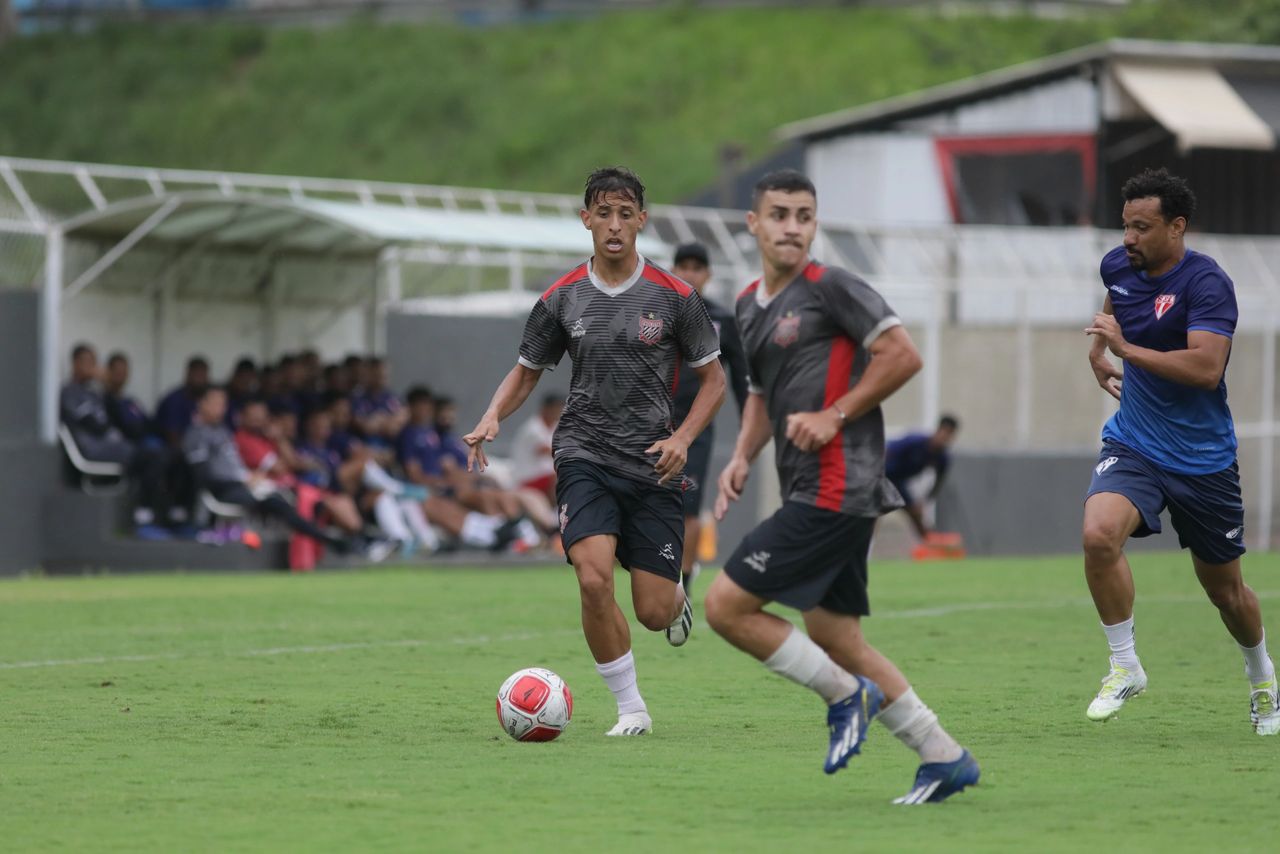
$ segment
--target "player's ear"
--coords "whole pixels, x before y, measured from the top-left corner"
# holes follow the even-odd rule
[[[580,217],[584,227],[590,230],[590,212],[586,208],[580,209]]]
[[[754,209],[753,209],[746,212],[746,222],[750,234],[755,235],[757,230],[758,218]]]
[[[638,216],[639,226],[641,230],[644,228],[647,223],[647,219],[648,215],[647,209],[641,209]]]

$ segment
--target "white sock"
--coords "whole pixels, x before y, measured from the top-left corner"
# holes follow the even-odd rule
[[[923,763],[950,762],[957,760],[963,753],[963,748],[941,727],[934,712],[918,698],[914,690],[909,688],[907,692],[881,710],[877,718],[890,732],[907,746],[917,752]]]
[[[522,518],[517,525],[517,533],[522,543],[529,547],[535,547],[541,543],[541,538],[536,527],[528,518]]]
[[[1134,629],[1134,619],[1131,617],[1123,622],[1113,625],[1101,624],[1107,637],[1112,659],[1116,665],[1130,671],[1141,669],[1141,665],[1136,653]]]
[[[647,712],[647,708],[638,690],[635,664],[632,651],[628,650],[622,657],[607,663],[597,663],[595,667],[616,699],[619,715]]]
[[[802,632],[793,627],[782,644],[763,664],[771,671],[818,693],[828,705],[838,702],[855,693],[860,685],[857,678],[835,664],[823,649]]]
[[[1256,646],[1251,648],[1240,646],[1245,662],[1246,675],[1252,685],[1268,681],[1274,678],[1275,674],[1274,666],[1266,650],[1265,632],[1263,638]]]
[[[402,515],[415,536],[424,549],[431,551],[436,551],[440,545],[439,537],[435,530],[426,519],[425,514],[420,503],[411,499],[399,499],[398,504]]]
[[[400,511],[395,498],[391,495],[384,492],[379,495],[375,502],[374,513],[379,527],[389,538],[401,542],[408,542],[413,538]]]
[[[495,525],[491,523],[495,518],[473,511],[466,514],[460,534],[460,538],[468,545],[487,549],[496,543],[496,529],[502,524]]]

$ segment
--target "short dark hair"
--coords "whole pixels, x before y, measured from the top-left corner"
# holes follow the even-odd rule
[[[406,403],[411,406],[420,402],[433,402],[434,399],[430,391],[427,387],[421,385],[417,385],[410,388],[406,395]]]
[[[236,375],[247,372],[257,373],[257,367],[255,361],[251,358],[246,356],[238,359],[233,368],[233,374]]]
[[[1168,223],[1181,216],[1189,223],[1196,207],[1196,198],[1185,179],[1171,174],[1165,168],[1153,169],[1149,168],[1125,181],[1121,191],[1124,201],[1128,202],[1144,198],[1159,198],[1161,214]]]
[[[764,194],[769,191],[780,191],[789,193],[800,192],[808,192],[816,198],[816,188],[812,181],[804,174],[794,169],[783,169],[767,173],[756,182],[753,189],[752,208],[756,208]]]
[[[192,401],[198,405],[209,394],[215,392],[220,392],[225,394],[226,390],[223,386],[215,384],[210,384],[196,389],[193,393]]]
[[[87,354],[95,354],[94,348],[90,344],[83,342],[79,342],[72,347],[71,356],[72,361],[76,360],[82,355]]]
[[[201,368],[207,371],[209,370],[209,363],[203,356],[193,356],[186,362],[186,370],[189,372],[194,369]]]
[[[620,194],[632,200],[640,210],[645,209],[645,188],[638,176],[628,168],[620,166],[598,168],[588,176],[584,193],[584,208],[590,208],[599,197],[611,192]]]
[[[958,431],[960,424],[959,418],[951,414],[945,414],[940,417],[938,424],[938,428],[947,428],[953,431]]]
[[[438,408],[444,408],[452,405],[456,405],[456,401],[452,398],[446,395],[441,395],[434,398],[435,403]]]
[[[127,355],[121,351],[113,351],[106,360],[107,368],[121,362],[128,363],[129,359]]]
[[[546,408],[558,405],[563,405],[565,401],[564,395],[557,393],[549,393],[543,397],[541,407]]]

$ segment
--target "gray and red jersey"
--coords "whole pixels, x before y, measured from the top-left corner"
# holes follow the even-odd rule
[[[680,279],[641,258],[634,274],[621,285],[610,287],[596,279],[588,261],[564,275],[541,296],[527,320],[519,352],[519,363],[533,369],[553,368],[567,351],[573,363],[569,394],[553,440],[553,456],[557,465],[569,459],[584,459],[607,467],[623,475],[656,484],[655,456],[644,453],[655,442],[672,436],[672,394],[681,359],[695,366],[706,365],[720,356],[718,337],[706,307],[698,293]],[[670,486],[679,489],[678,477]]]
[[[854,516],[875,517],[904,505],[897,491],[884,475],[885,449],[883,417],[879,407],[845,424],[832,440],[817,452],[803,452],[786,438],[786,421],[788,414],[821,410],[829,407],[860,380],[870,360],[869,346],[881,333],[902,323],[878,292],[860,278],[844,270],[811,262],[796,279],[770,298],[757,280],[738,296],[736,315],[748,362],[752,392],[763,395],[774,433],[776,460],[783,501],[794,501]]]

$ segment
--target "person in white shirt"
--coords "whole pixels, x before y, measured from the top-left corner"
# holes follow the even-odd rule
[[[511,453],[512,475],[517,487],[522,490],[528,489],[542,494],[554,504],[555,496],[556,476],[552,454],[552,441],[554,432],[564,406],[564,396],[549,393],[543,400],[538,413],[525,421],[519,429],[514,439]]]

